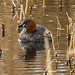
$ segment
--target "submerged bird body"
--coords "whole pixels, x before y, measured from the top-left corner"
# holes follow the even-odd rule
[[[44,41],[44,38],[45,36],[48,37],[49,42],[50,41],[52,41],[51,36],[51,31],[46,28],[43,26],[36,24],[35,23],[31,18],[26,18],[23,23],[19,26],[17,27],[20,28],[22,27],[22,29],[21,33],[19,37],[20,40],[29,41],[42,42]]]

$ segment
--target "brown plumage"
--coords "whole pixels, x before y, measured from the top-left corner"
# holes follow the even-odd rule
[[[32,19],[31,21],[27,23],[27,25],[26,32],[31,33],[35,31],[36,29],[36,25],[34,21]]]

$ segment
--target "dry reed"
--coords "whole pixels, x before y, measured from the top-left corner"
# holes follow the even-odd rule
[[[64,0],[60,0],[60,9],[62,13],[63,2],[62,1]]]
[[[69,23],[68,28],[69,26],[69,34],[71,29],[72,23],[72,18],[70,18],[68,12],[66,12],[66,13]]]
[[[44,39],[46,52],[46,62],[47,68],[45,72],[45,75],[47,73],[49,75],[53,75],[51,71],[52,71],[52,67],[50,63],[51,59],[51,57],[50,50],[51,50],[49,46],[48,38],[47,35]]]
[[[12,12],[15,13],[15,9],[16,5],[13,0],[12,1]]]
[[[69,35],[69,30],[68,29],[69,29],[67,24],[67,35],[68,37]]]
[[[60,5],[64,4],[61,2],[64,0],[60,0]]]
[[[56,18],[60,29],[62,29],[60,22],[57,16]]]
[[[19,21],[19,16],[17,10],[16,12],[16,16]]]
[[[2,37],[6,36],[5,35],[5,26],[6,25],[2,24]]]
[[[30,17],[32,17],[32,9],[34,4],[33,0],[30,0],[30,4],[29,2],[30,8]]]
[[[20,23],[22,21],[22,17],[23,13],[22,14],[23,8],[23,4],[21,4],[21,8],[20,15]]]
[[[30,0],[30,6],[31,8],[34,4],[34,1],[32,0]]]
[[[51,33],[52,43],[53,49],[55,52],[55,48],[53,36]]]
[[[13,8],[14,7],[16,7],[16,5],[13,0],[12,1]]]
[[[72,61],[71,60],[74,55],[74,60],[75,62],[75,31],[74,26],[72,20],[72,18],[70,18],[68,13],[66,12],[67,17],[69,22],[69,25],[67,25],[67,32],[68,38],[71,39],[67,41],[70,41],[69,49],[67,51],[67,62],[68,64],[66,65],[70,66],[71,71],[72,70],[72,63],[70,62],[74,62]],[[72,74],[71,72],[69,73]],[[73,27],[73,28],[72,29],[72,27]],[[71,37],[72,38],[70,38],[70,37]],[[73,71],[74,71],[74,70],[73,69]]]
[[[70,18],[68,12],[66,12],[67,18],[68,16],[69,25],[67,25],[67,33],[68,37],[70,40],[69,52],[68,52],[70,55],[71,46],[72,48],[73,38],[73,34],[70,34],[71,33],[70,29],[71,31],[72,22],[72,18]],[[73,33],[73,31],[71,32]],[[71,38],[70,39],[70,37],[71,37]]]
[[[45,0],[43,0],[43,7],[45,7]]]
[[[28,5],[28,0],[26,0],[25,12],[25,18],[26,16]]]
[[[16,0],[18,5],[20,6],[20,2],[17,0]]]

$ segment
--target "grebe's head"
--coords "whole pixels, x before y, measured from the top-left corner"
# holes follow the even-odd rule
[[[25,18],[22,24],[18,26],[18,28],[22,28],[20,27],[24,28],[22,27],[26,28],[26,32],[31,33],[35,31],[36,31],[36,25],[33,19],[31,18]]]

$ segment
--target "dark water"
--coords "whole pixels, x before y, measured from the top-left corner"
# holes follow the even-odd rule
[[[43,44],[37,43],[38,44],[32,43],[19,43],[18,41],[18,37],[19,37],[18,33],[16,29],[17,29],[17,17],[16,19],[15,15],[13,19],[13,14],[11,10],[12,8],[11,4],[11,0],[5,1],[7,0],[0,0],[0,24],[1,24],[3,23],[5,24],[5,33],[2,37],[3,33],[0,25],[0,45],[2,52],[1,54],[0,52],[0,75],[43,75],[44,72],[46,68],[46,50],[44,50]],[[55,48],[58,53],[58,67],[53,61],[52,68],[53,75],[74,75],[75,73],[71,74],[70,71],[71,71],[69,67],[67,67],[65,63],[66,61],[67,44],[67,35],[66,25],[68,24],[68,20],[66,14],[66,12],[68,12],[70,17],[74,20],[72,21],[75,22],[75,0],[62,0],[63,2],[63,6],[61,9],[60,4],[60,0],[46,0],[46,7],[44,8],[42,7],[43,3],[42,0],[34,0],[34,7],[32,13],[32,14],[36,23],[47,27],[48,29],[52,31],[53,37],[54,35]],[[56,17],[57,15],[59,19],[62,26],[63,30],[60,31],[61,33],[58,39],[57,32],[57,25],[58,25]],[[54,58],[55,60],[54,51],[51,45],[51,57],[52,61]],[[28,16],[30,15],[30,9],[28,9],[27,17]],[[22,48],[21,46],[22,44]]]

